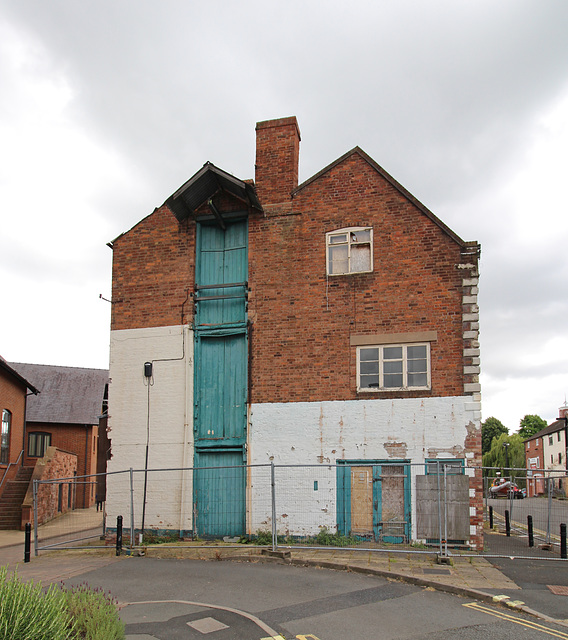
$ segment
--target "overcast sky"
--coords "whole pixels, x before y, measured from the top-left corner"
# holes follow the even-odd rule
[[[568,215],[564,192],[568,177],[568,2],[564,0],[413,0],[289,1],[75,0],[0,0],[0,354],[9,361],[107,368],[110,307],[99,295],[110,298],[112,251],[105,245],[155,209],[208,160],[242,179],[254,177],[255,122],[296,114],[301,131],[300,182],[358,144],[394,177],[464,239],[482,244],[480,291],[483,417],[495,416],[515,431],[525,413],[535,413],[552,422],[568,391]]]

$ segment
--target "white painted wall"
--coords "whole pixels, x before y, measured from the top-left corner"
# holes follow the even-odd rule
[[[422,465],[428,458],[466,458],[466,466],[469,458],[464,445],[469,428],[480,429],[479,405],[469,395],[464,397],[344,401],[330,402],[258,404],[251,406],[249,432],[249,464],[261,464],[271,462],[278,465],[315,465],[309,469],[290,468],[286,470],[277,469],[277,522],[279,533],[314,534],[323,526],[333,529],[336,521],[336,471],[332,466],[339,460],[405,460]],[[256,509],[249,523],[251,532],[271,527],[271,514]],[[413,476],[424,473],[424,466],[411,468]],[[412,503],[412,522],[416,523],[416,505]],[[317,479],[317,491],[313,486]],[[411,489],[414,496],[414,481]]]
[[[166,469],[191,467],[193,463],[193,333],[185,326],[165,327],[112,331],[110,346],[109,426],[112,445],[112,458],[108,464],[108,471],[144,470],[147,436],[150,442],[148,464],[148,469]],[[192,473],[178,471],[163,473],[152,472],[148,475],[145,525],[162,529],[185,530],[191,529]],[[107,500],[108,526],[113,527],[118,515],[123,515],[125,528],[130,526],[130,484],[128,475],[110,476],[107,483]],[[144,473],[135,473],[135,525],[139,527],[141,522]],[[153,361],[153,377],[148,381],[144,375],[144,363]]]

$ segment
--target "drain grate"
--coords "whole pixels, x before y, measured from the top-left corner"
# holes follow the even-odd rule
[[[555,595],[561,595],[568,596],[568,586],[560,585],[547,585],[548,589]]]

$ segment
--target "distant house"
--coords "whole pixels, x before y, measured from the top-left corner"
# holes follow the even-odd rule
[[[106,397],[108,381],[108,370],[19,363],[11,363],[13,368],[28,379],[39,389],[40,394],[29,399],[26,418],[26,438],[24,456],[24,466],[33,467],[38,459],[42,458],[50,446],[77,455],[77,476],[94,476],[97,472],[97,460],[99,445],[99,427],[101,419],[106,422]],[[74,507],[87,508],[94,504],[97,493],[96,479],[92,478],[85,483],[79,483],[76,490]],[[103,439],[106,444],[106,427]]]
[[[274,517],[258,501],[254,480],[241,469],[235,477],[223,471],[189,474],[183,468],[236,468],[242,465],[314,465],[327,474],[325,482],[312,481],[302,526],[294,529],[294,512],[276,513],[278,529],[300,535],[318,532],[322,526],[378,539],[392,528],[394,540],[432,538],[420,524],[420,495],[427,483],[416,480],[447,466],[460,486],[461,530],[451,537],[479,549],[483,545],[481,464],[479,314],[477,305],[479,244],[463,240],[357,146],[304,182],[298,185],[300,134],[295,116],[256,123],[255,180],[242,180],[208,162],[158,208],[114,241],[109,425],[113,435],[112,471],[171,468],[167,481],[153,483],[153,504],[135,504],[148,526],[216,537],[254,532]],[[109,482],[109,512],[116,515],[129,512],[129,493]],[[299,493],[290,473],[290,509],[299,508]]]
[[[540,495],[548,491],[547,486],[543,478],[548,477],[552,479],[552,491],[556,494],[568,495],[567,461],[568,451],[568,430],[567,426],[568,414],[568,403],[559,408],[559,415],[558,419],[525,441],[525,456],[527,471],[528,496]]]

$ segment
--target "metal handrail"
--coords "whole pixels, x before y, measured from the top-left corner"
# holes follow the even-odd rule
[[[22,449],[15,463],[8,463],[8,465],[0,481],[0,489],[1,489],[9,470],[13,465],[16,466],[18,465],[24,453],[24,450]]]

